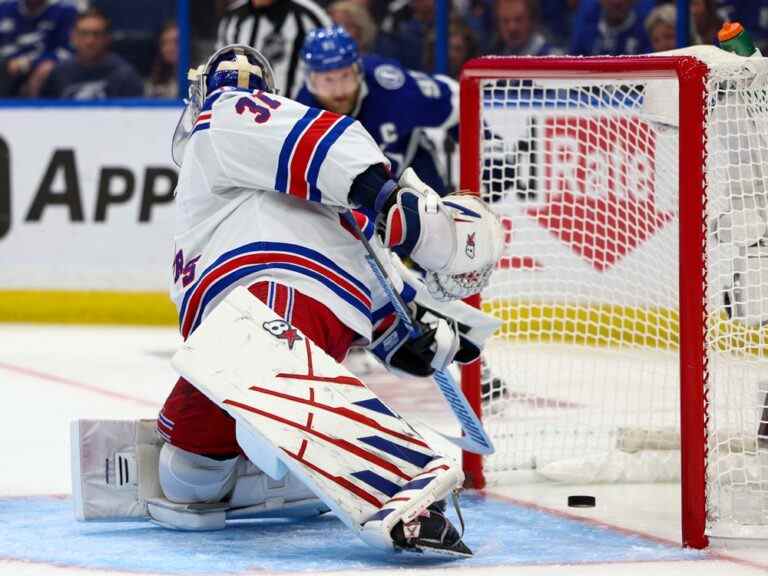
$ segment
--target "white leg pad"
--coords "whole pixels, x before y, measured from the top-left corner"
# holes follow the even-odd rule
[[[366,525],[364,541],[392,550],[392,542],[386,530],[402,519],[412,519],[430,504],[461,485],[464,476],[456,462],[439,457],[410,424],[381,402],[367,386],[243,288],[236,288],[214,309],[188,339],[172,361],[178,372],[236,420],[238,429],[247,429],[255,442],[253,451],[265,447],[268,458],[278,460],[333,511],[350,528],[360,535]],[[393,504],[392,512],[377,525],[375,519],[385,504]],[[240,444],[250,459],[260,458],[245,445]],[[392,502],[391,497],[401,492],[406,500]]]
[[[77,520],[102,520],[133,519],[147,516],[146,501],[162,495],[158,479],[158,461],[162,440],[155,434],[155,420],[122,421],[110,420],[75,420],[70,426],[73,501]]]
[[[740,249],[737,257],[733,259],[734,285],[731,292],[733,311],[733,319],[738,320],[751,327],[758,328],[768,323],[768,259],[765,246],[758,245]]]
[[[78,420],[71,423],[70,430],[72,450],[71,459],[74,509],[77,519],[85,521],[111,521],[147,519],[165,527],[180,530],[215,530],[224,528],[227,518],[300,517],[315,516],[328,511],[327,507],[295,477],[286,474],[281,480],[272,480],[246,459],[240,457],[226,461],[218,461],[191,453],[165,443],[155,434],[155,421]]]

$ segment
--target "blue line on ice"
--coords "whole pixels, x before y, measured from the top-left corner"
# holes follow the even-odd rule
[[[162,529],[147,522],[115,523],[79,523],[74,519],[70,500],[44,497],[0,499],[0,557],[88,568],[176,574],[192,574],[251,571],[320,572],[334,570],[360,570],[401,566],[422,567],[455,567],[636,561],[704,560],[705,554],[557,516],[469,492],[462,499],[467,529],[465,540],[475,553],[474,558],[463,560],[434,560],[411,554],[390,554],[373,550],[356,538],[332,515],[302,521],[272,520],[232,522],[224,531],[202,533],[176,532]]]

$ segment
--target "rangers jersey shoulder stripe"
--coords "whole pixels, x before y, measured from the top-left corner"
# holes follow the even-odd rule
[[[346,129],[354,122],[352,118],[313,108],[309,108],[304,115],[294,126],[285,141],[280,152],[275,183],[275,190],[318,202],[323,199],[317,184],[320,169],[331,147]]]

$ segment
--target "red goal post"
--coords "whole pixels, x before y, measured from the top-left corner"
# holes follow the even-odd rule
[[[679,180],[679,233],[678,282],[680,411],[682,516],[683,544],[695,548],[705,547],[708,541],[705,532],[707,520],[706,492],[707,408],[705,395],[706,367],[705,338],[706,324],[705,293],[706,283],[705,250],[706,236],[705,205],[706,183],[704,170],[706,158],[705,127],[707,112],[705,88],[710,69],[704,62],[692,56],[641,56],[637,57],[488,57],[472,60],[465,65],[461,74],[460,175],[461,188],[484,193],[483,176],[486,144],[483,110],[502,103],[487,101],[493,97],[494,83],[502,92],[512,83],[548,81],[562,82],[565,87],[581,80],[627,82],[676,79],[679,90],[679,153],[676,161]],[[462,375],[464,391],[474,408],[481,414],[481,366],[477,363],[466,368]],[[487,480],[482,457],[465,452],[463,461],[468,483],[475,488],[484,488]]]

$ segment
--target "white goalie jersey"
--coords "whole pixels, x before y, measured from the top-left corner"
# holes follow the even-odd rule
[[[364,258],[364,249],[342,214],[349,209],[348,194],[354,178],[373,164],[389,164],[369,134],[354,119],[306,106],[277,95],[226,88],[212,94],[205,102],[185,151],[176,193],[177,213],[171,295],[178,309],[182,335],[186,338],[216,304],[238,285],[248,286],[258,280],[288,283],[303,293],[325,304],[341,321],[364,338],[370,339],[372,320],[386,302]],[[370,235],[374,225],[358,213],[358,223]]]

